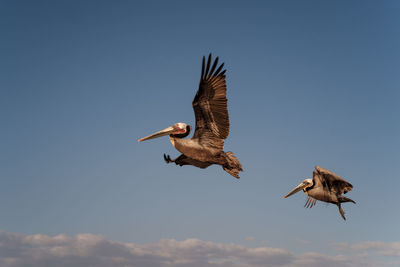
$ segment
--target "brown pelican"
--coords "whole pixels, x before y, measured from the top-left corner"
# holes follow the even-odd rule
[[[213,164],[221,165],[223,169],[234,177],[239,178],[239,172],[242,171],[242,166],[232,152],[223,152],[224,140],[228,137],[229,131],[229,119],[227,107],[226,88],[225,74],[226,70],[221,71],[225,63],[222,63],[217,69],[218,61],[218,56],[215,60],[210,69],[212,59],[210,54],[206,63],[203,56],[201,75],[199,87],[192,103],[195,115],[196,123],[194,135],[191,139],[182,139],[188,136],[192,127],[184,123],[177,123],[163,130],[145,137],[138,140],[140,142],[146,140],[168,135],[173,146],[183,154],[172,160],[169,155],[164,155],[164,160],[168,163],[175,162],[176,165],[192,165],[201,168],[206,168]]]
[[[305,207],[310,208],[315,205],[316,201],[318,200],[329,203],[336,204],[343,219],[346,220],[343,209],[341,207],[341,203],[346,202],[351,202],[356,203],[351,199],[341,195],[344,194],[352,190],[353,186],[348,182],[334,173],[322,167],[316,166],[313,172],[313,178],[306,179],[301,183],[294,189],[283,198],[286,198],[292,195],[301,190],[303,190],[306,195],[308,195],[308,198],[305,204]]]

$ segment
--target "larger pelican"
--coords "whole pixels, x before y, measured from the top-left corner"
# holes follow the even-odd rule
[[[341,203],[346,202],[351,202],[355,204],[356,202],[349,198],[342,196],[344,194],[352,190],[353,186],[348,182],[334,173],[322,167],[316,166],[313,172],[313,178],[306,179],[301,183],[294,189],[283,198],[286,198],[292,195],[301,190],[308,196],[305,206],[310,208],[315,205],[316,201],[318,200],[329,203],[336,204],[343,219],[346,220],[343,209],[341,207]]]
[[[234,177],[239,178],[239,172],[242,171],[242,166],[232,152],[224,152],[224,139],[228,138],[229,130],[229,119],[227,107],[225,70],[221,71],[225,63],[222,63],[217,69],[218,61],[218,56],[215,60],[210,69],[212,58],[210,53],[206,64],[204,56],[202,63],[202,68],[199,88],[192,103],[196,120],[195,132],[191,139],[182,139],[188,136],[191,130],[191,126],[184,123],[177,123],[163,130],[142,138],[138,140],[139,142],[163,136],[168,135],[173,146],[183,154],[172,160],[169,155],[164,155],[164,160],[168,163],[174,162],[178,165],[192,165],[201,168],[206,168],[213,164],[221,165],[223,169]]]

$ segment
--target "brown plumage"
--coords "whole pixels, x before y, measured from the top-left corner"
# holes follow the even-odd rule
[[[221,165],[223,169],[233,176],[239,179],[239,172],[242,171],[242,166],[232,152],[223,152],[224,140],[229,136],[229,118],[227,106],[226,89],[226,78],[225,74],[226,70],[222,70],[224,65],[223,62],[217,69],[218,63],[218,56],[212,64],[212,57],[210,53],[207,60],[203,57],[201,74],[199,87],[192,104],[196,120],[195,132],[191,139],[182,139],[189,134],[191,127],[183,123],[178,123],[162,131],[138,140],[141,141],[169,134],[171,142],[176,149],[183,154],[172,160],[169,155],[164,155],[164,158],[167,163],[175,162],[178,166],[191,165],[201,168],[206,168],[213,164]]]
[[[321,185],[324,189],[326,191],[328,191],[337,195],[345,194],[346,193],[352,190],[353,186],[348,182],[346,181],[341,177],[325,168],[319,166],[315,166],[315,170],[313,172],[313,179],[317,187]]]
[[[192,103],[196,120],[196,129],[193,138],[201,138],[206,132],[206,135],[216,139],[222,140],[227,138],[229,134],[229,117],[227,108],[226,87],[226,79],[225,74],[226,70],[220,72],[224,65],[224,62],[220,66],[214,73],[215,68],[218,62],[218,56],[215,61],[209,73],[208,72],[211,60],[211,53],[208,59],[206,70],[204,72],[205,64],[205,59],[203,56],[202,71],[199,88]],[[207,133],[208,132],[212,133],[212,136]]]
[[[353,186],[342,178],[334,173],[322,167],[316,166],[313,172],[313,178],[306,179],[301,183],[294,189],[283,198],[285,198],[301,190],[308,196],[307,200],[304,206],[310,208],[315,205],[317,200],[337,205],[340,213],[343,219],[346,220],[343,209],[341,207],[341,203],[347,202],[351,202],[356,203],[351,199],[341,195],[344,194],[352,190]]]

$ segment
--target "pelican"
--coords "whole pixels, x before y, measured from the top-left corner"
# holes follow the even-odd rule
[[[305,204],[305,207],[310,208],[315,205],[316,201],[318,200],[329,203],[336,204],[343,219],[346,220],[343,209],[341,207],[341,203],[347,202],[351,202],[355,204],[356,202],[349,198],[342,196],[344,194],[352,190],[353,186],[348,182],[334,173],[322,167],[316,166],[313,172],[313,178],[306,179],[283,198],[286,198],[292,195],[301,190],[308,196],[308,198]]]
[[[239,172],[242,171],[242,166],[232,152],[224,152],[224,139],[228,138],[229,130],[229,119],[227,107],[225,70],[221,71],[225,63],[222,63],[217,69],[218,61],[217,56],[211,67],[212,57],[210,53],[206,64],[204,55],[202,62],[202,67],[199,88],[192,103],[194,111],[196,122],[194,134],[191,139],[182,139],[188,136],[191,130],[191,126],[184,123],[177,123],[163,130],[142,138],[138,140],[138,142],[168,135],[173,146],[183,154],[172,160],[169,155],[164,155],[164,159],[166,163],[174,163],[181,166],[186,165],[191,165],[201,168],[206,168],[213,164],[221,165],[224,170],[236,178],[239,178]]]

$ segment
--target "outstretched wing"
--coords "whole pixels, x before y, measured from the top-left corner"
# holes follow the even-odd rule
[[[196,120],[196,126],[193,138],[199,138],[201,143],[202,139],[214,139],[213,142],[222,149],[223,145],[223,139],[227,138],[229,134],[229,119],[227,107],[226,89],[225,70],[221,71],[224,65],[223,63],[216,69],[218,62],[218,56],[215,60],[210,69],[212,59],[210,54],[206,64],[205,57],[203,57],[201,77],[199,88],[192,103]]]
[[[340,195],[344,193],[346,193],[352,190],[353,186],[342,178],[334,173],[324,168],[317,166],[316,166],[314,171],[313,174],[313,178],[316,182],[321,183],[323,187],[336,194]]]

